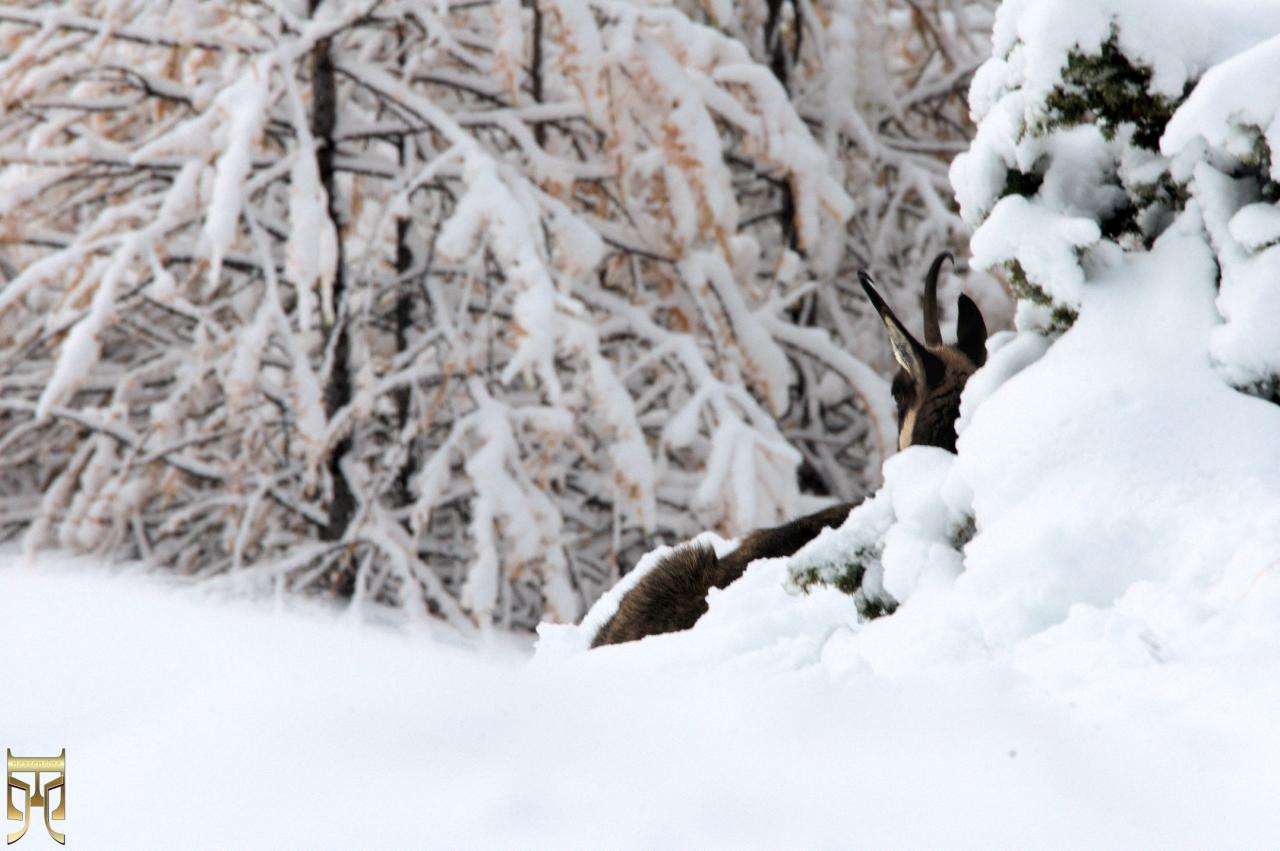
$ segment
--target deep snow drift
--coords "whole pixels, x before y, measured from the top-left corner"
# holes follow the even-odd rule
[[[1203,658],[1105,672],[1069,692],[995,664],[959,666],[925,676],[883,676],[822,645],[821,630],[849,620],[848,598],[825,593],[786,604],[779,562],[762,562],[715,602],[718,614],[749,608],[756,617],[706,623],[702,642],[669,637],[552,662],[483,656],[319,613],[258,611],[102,573],[101,568],[50,563],[27,569],[7,560],[0,571],[9,665],[0,717],[6,747],[23,756],[68,749],[67,841],[79,847],[540,848],[1017,847],[1260,846],[1280,831],[1273,793],[1280,781],[1275,653],[1246,654],[1225,667]],[[37,823],[23,841],[34,848],[54,845]],[[727,664],[708,666],[714,645]]]

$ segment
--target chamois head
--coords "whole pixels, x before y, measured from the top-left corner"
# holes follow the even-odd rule
[[[925,280],[924,345],[912,336],[875,289],[871,277],[864,271],[859,272],[860,281],[887,330],[894,357],[900,368],[892,384],[892,393],[897,405],[899,432],[899,450],[911,445],[931,445],[954,451],[957,437],[954,425],[959,415],[960,396],[970,375],[985,362],[986,327],[979,308],[968,296],[961,294],[958,300],[957,341],[955,345],[943,344],[938,317],[937,279],[944,261],[953,259],[949,253],[942,253],[933,261]]]

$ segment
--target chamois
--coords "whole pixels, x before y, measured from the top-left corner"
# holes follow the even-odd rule
[[[925,278],[924,319],[924,343],[916,341],[878,293],[869,274],[859,271],[859,280],[886,329],[899,370],[892,383],[892,394],[896,403],[899,429],[898,446],[931,445],[954,451],[961,393],[970,375],[985,362],[986,325],[979,309],[967,295],[959,295],[956,345],[944,345],[938,320],[937,281],[942,265],[952,256],[944,252],[934,260]],[[706,545],[684,545],[667,555],[624,596],[615,615],[595,635],[591,647],[634,641],[649,635],[688,629],[708,610],[706,595],[712,587],[724,588],[740,577],[752,560],[790,556],[826,528],[839,526],[855,504],[847,502],[795,520],[782,526],[749,532],[735,550],[720,558]]]

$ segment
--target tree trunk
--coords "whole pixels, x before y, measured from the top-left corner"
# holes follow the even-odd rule
[[[348,312],[345,308],[345,262],[334,165],[335,149],[333,134],[336,122],[336,84],[328,39],[317,43],[312,52],[312,79],[314,99],[311,131],[317,143],[317,165],[321,181],[328,197],[329,214],[338,233],[336,267],[332,289],[335,320],[327,331],[327,343],[332,351],[331,367],[324,389],[326,415],[330,416],[350,402],[352,393],[349,357]],[[336,444],[328,460],[333,490],[327,513],[327,523],[323,533],[326,540],[338,540],[344,535],[355,508],[355,498],[341,466],[353,443],[349,435]],[[310,11],[314,15],[320,0],[310,0]],[[349,578],[334,582],[336,591],[339,584],[348,584]]]

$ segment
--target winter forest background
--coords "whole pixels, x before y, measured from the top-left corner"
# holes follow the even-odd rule
[[[251,591],[281,588],[381,602],[442,617],[460,628],[574,620],[647,550],[711,527],[732,533],[797,516],[815,495],[858,499],[880,482],[880,463],[896,446],[887,351],[853,275],[869,267],[908,321],[918,321],[920,279],[938,251],[964,256],[966,229],[952,199],[947,166],[974,134],[964,95],[988,48],[993,4],[947,1],[649,4],[496,2],[62,3],[0,8],[0,490],[0,533],[32,552],[51,546],[113,559],[140,559]],[[1008,299],[993,281],[970,280],[970,289],[997,322]]]

